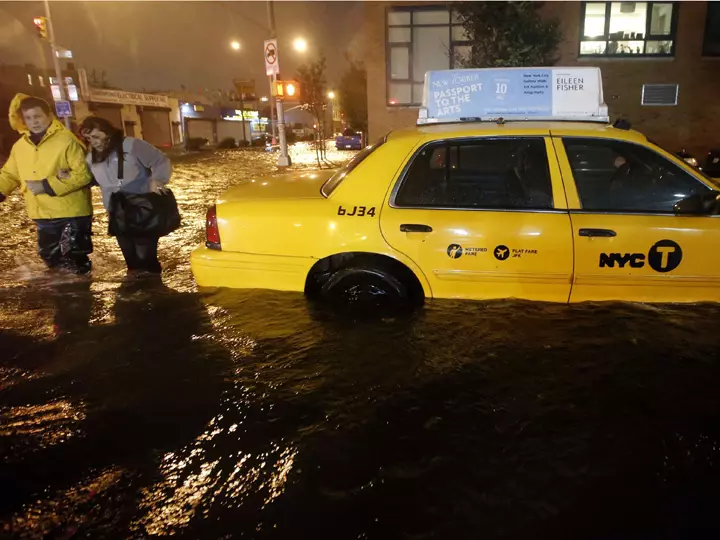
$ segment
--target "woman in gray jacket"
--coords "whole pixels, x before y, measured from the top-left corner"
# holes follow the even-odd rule
[[[123,132],[104,118],[90,116],[83,121],[80,128],[81,133],[87,140],[91,148],[87,160],[90,170],[101,189],[105,208],[109,210],[111,194],[119,191],[137,194],[157,191],[170,181],[171,169],[170,161],[163,153],[147,142],[131,137],[124,137]],[[161,273],[161,266],[157,256],[159,237],[131,237],[118,235],[117,240],[126,262],[128,271],[140,271],[155,273]],[[118,161],[121,155],[123,160],[123,167],[119,169]]]

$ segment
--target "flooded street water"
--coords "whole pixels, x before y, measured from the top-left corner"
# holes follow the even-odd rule
[[[15,196],[0,207],[0,537],[27,539],[109,538],[136,539],[170,535],[192,539],[343,539],[717,538],[720,533],[720,374],[719,306],[559,305],[519,302],[431,302],[413,313],[364,319],[322,309],[299,294],[262,291],[196,291],[189,268],[189,254],[202,240],[205,209],[224,188],[252,174],[272,174],[274,157],[261,152],[240,151],[178,158],[171,186],[182,209],[184,228],[161,241],[160,258],[165,267],[162,286],[123,281],[124,263],[102,213],[96,215],[93,279],[49,279],[35,253],[35,230]],[[310,168],[314,154],[299,148],[294,161]]]

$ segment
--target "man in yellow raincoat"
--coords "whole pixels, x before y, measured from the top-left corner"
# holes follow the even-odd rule
[[[91,267],[88,254],[92,252],[91,225],[93,212],[90,191],[91,175],[85,162],[85,149],[81,142],[54,117],[47,102],[39,98],[18,94],[10,104],[9,119],[11,127],[21,133],[22,137],[14,144],[9,158],[0,171],[0,203],[16,188],[24,195],[28,216],[36,223],[38,232],[38,253],[49,268],[61,268],[80,274],[89,272]]]

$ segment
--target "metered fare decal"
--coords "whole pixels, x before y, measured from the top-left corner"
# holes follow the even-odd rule
[[[502,244],[495,247],[492,251],[494,258],[500,261],[506,260],[510,258],[520,258],[526,255],[537,255],[537,250],[533,249],[511,248]],[[476,256],[480,254],[488,253],[488,249],[484,247],[464,247],[459,244],[450,244],[447,249],[447,254],[450,259],[458,259],[463,256]]]
[[[647,263],[655,272],[665,273],[674,270],[680,265],[683,255],[680,245],[673,241],[668,239],[664,239],[657,242],[652,246],[647,254],[643,253],[601,253],[599,259],[599,267],[603,268],[607,267],[612,268],[643,268]]]

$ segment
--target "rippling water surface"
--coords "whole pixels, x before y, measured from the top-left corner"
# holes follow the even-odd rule
[[[34,231],[14,200],[0,206],[0,533],[12,538],[145,538],[172,535],[183,538],[475,539],[482,538],[718,538],[720,490],[719,308],[715,306],[551,305],[520,302],[433,302],[412,313],[362,317],[324,310],[297,294],[258,291],[195,291],[189,271],[188,254],[201,239],[204,209],[222,189],[252,174],[273,173],[272,158],[256,151],[180,158],[172,185],[184,214],[185,228],[161,242],[164,284],[126,282],[119,249],[102,232],[107,224],[98,215],[93,280],[49,279],[33,254]],[[298,149],[296,163],[309,154]]]

